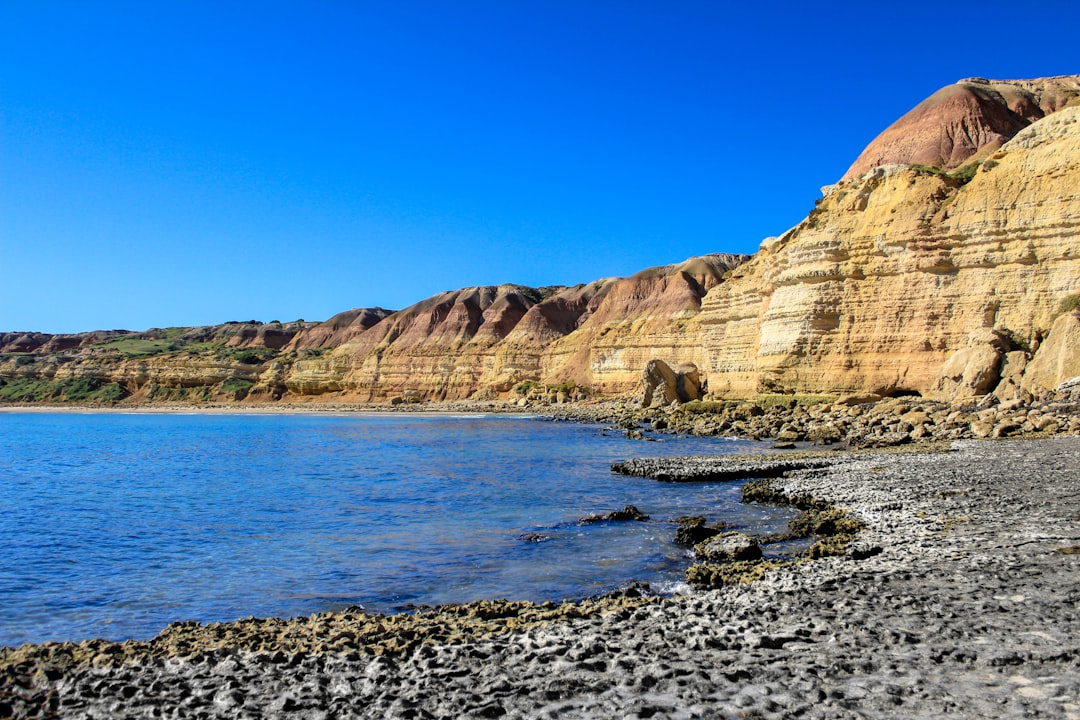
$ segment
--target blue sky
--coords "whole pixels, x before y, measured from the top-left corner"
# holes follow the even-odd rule
[[[762,238],[780,233],[806,216],[823,185],[836,181],[875,134],[932,92],[963,77],[1015,78],[1080,73],[1073,29],[1080,26],[1080,3],[1052,2],[1026,9],[1011,3],[755,3],[751,4],[570,1],[520,2],[65,2],[0,0],[0,331],[74,332],[95,329],[211,324],[232,320],[319,320],[358,305],[401,308],[440,291],[477,284],[577,284],[711,252],[754,252]]]

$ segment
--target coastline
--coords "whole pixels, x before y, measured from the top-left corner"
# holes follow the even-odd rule
[[[487,415],[534,417],[553,421],[605,424],[633,439],[648,440],[658,435],[722,436],[753,440],[772,440],[777,450],[838,449],[878,449],[910,445],[916,446],[970,439],[1021,437],[1035,438],[1080,434],[1080,384],[1066,384],[1037,398],[1004,401],[993,395],[965,398],[949,402],[914,396],[883,397],[869,393],[835,398],[820,396],[776,395],[736,401],[715,400],[643,407],[636,398],[617,396],[565,402],[494,400],[429,401],[397,404],[328,402],[218,403],[154,402],[83,405],[66,403],[24,404],[0,404],[0,413],[276,414],[384,415],[392,414],[440,416]]]
[[[0,650],[5,709],[15,716],[147,717],[158,707],[222,717],[289,712],[340,717],[688,717],[692,716],[851,717],[897,714],[908,717],[1080,717],[1080,621],[1074,611],[1080,585],[1080,437],[1061,436],[1047,439],[958,442],[949,453],[836,452],[827,466],[794,471],[773,483],[788,496],[807,495],[846,509],[867,524],[858,545],[877,552],[850,553],[768,571],[760,581],[674,598],[617,598],[544,606],[489,602],[389,618],[343,613],[288,620],[244,621],[215,626],[172,626],[159,637],[160,652],[147,652],[136,643],[50,644]]]

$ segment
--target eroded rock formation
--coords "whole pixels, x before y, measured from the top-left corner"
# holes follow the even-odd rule
[[[656,357],[673,363],[703,361],[698,318],[702,298],[748,257],[719,254],[693,258],[679,264],[651,268],[628,278],[611,278],[569,288],[479,287],[444,293],[392,314],[328,354],[296,361],[285,383],[293,394],[339,393],[341,397],[369,401],[387,400],[411,389],[432,400],[490,397],[506,394],[523,383],[583,386],[600,393],[625,392],[635,389],[645,364]],[[303,338],[298,338],[293,347],[303,348]]]
[[[869,390],[883,394],[980,393],[995,389],[1005,352],[1037,350],[1051,330],[1063,300],[1080,291],[1080,107],[1066,107],[1024,128],[983,162],[970,181],[902,164],[879,167],[829,188],[809,217],[778,239],[765,242],[757,255],[705,298],[702,315],[707,363],[702,370],[714,395],[746,397],[762,391],[847,392]],[[971,343],[972,333],[994,333],[1000,345],[988,350],[987,340]],[[941,374],[956,381],[950,387]]]
[[[755,257],[715,254],[572,287],[489,286],[445,292],[397,312],[374,308],[349,310],[323,323],[231,323],[210,327],[52,335],[37,333],[0,333],[0,400],[254,400],[415,402],[503,397],[557,401],[638,390],[641,402],[667,404],[699,398],[706,383],[712,399],[742,399],[762,393],[860,394],[867,397],[918,395],[955,401],[989,394],[1003,404],[1052,390],[1080,373],[1080,145],[1080,75],[1024,81],[963,80],[932,95],[876,138],[837,185],[828,186],[807,219],[778,238],[767,239]]]
[[[872,168],[890,164],[921,164],[947,171],[988,156],[1029,124],[1066,107],[1080,105],[1080,76],[1064,76],[1033,80],[992,81],[981,78],[969,78],[941,89],[912,109],[879,135],[860,155],[845,174],[843,180],[857,179]]]

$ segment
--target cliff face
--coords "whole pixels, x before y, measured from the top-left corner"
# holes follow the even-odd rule
[[[770,389],[841,392],[868,389],[884,393],[959,394],[978,391],[975,370],[955,388],[941,371],[956,353],[986,349],[994,381],[1008,350],[1035,350],[1047,335],[1063,298],[1080,291],[1080,107],[1067,107],[1035,121],[989,156],[969,181],[908,166],[880,166],[830,188],[807,219],[777,240],[765,243],[758,254],[706,297],[701,318],[705,327],[706,373],[713,393],[743,396]]]
[[[12,333],[0,335],[0,401],[90,401],[113,402],[121,400],[238,400],[248,396],[267,370],[267,366],[296,335],[317,324],[298,321],[290,323],[233,322],[214,326],[154,329],[143,332],[115,330],[66,335],[34,333]],[[265,385],[260,396],[270,400],[276,390]]]
[[[445,292],[397,312],[375,308],[348,310],[323,323],[247,323],[133,332],[105,331],[75,335],[0,333],[0,400],[232,399],[337,401],[432,400],[503,397],[534,384],[618,394],[637,388],[644,369],[694,363],[713,397],[747,397],[762,392],[871,392],[958,398],[992,392],[1001,400],[1050,389],[1080,372],[1080,176],[1080,75],[1024,81],[966,80],[937,92],[881,133],[801,224],[763,244],[756,256],[711,255],[574,287],[490,286]],[[682,377],[697,382],[698,371],[684,366]]]
[[[580,321],[578,329],[547,346],[542,355],[543,379],[551,383],[571,379],[605,393],[623,392],[632,389],[640,382],[643,369],[652,359],[661,359],[672,365],[688,362],[700,365],[705,362],[699,320],[702,299],[712,290],[723,283],[725,276],[747,260],[747,255],[707,255],[678,264],[648,269],[628,278],[612,282],[598,298],[594,309]]]
[[[696,318],[706,291],[722,282],[725,274],[748,258],[734,255],[709,255],[674,265],[652,268],[625,279],[607,279],[570,288],[479,287],[444,293],[389,316],[325,356],[296,361],[284,383],[297,396],[332,392],[363,401],[383,400],[413,391],[426,399],[456,399],[498,396],[525,381],[583,386],[603,392],[622,392],[635,388],[645,364],[654,357],[677,362],[700,362],[701,346]]]

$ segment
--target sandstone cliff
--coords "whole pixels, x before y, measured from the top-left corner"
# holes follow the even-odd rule
[[[217,326],[55,336],[36,333],[0,333],[0,400],[252,400],[369,401],[517,397],[519,393],[569,397],[634,391],[647,368],[666,378],[662,402],[691,396],[676,392],[677,381],[707,387],[711,397],[743,398],[766,392],[913,394],[952,399],[990,394],[1002,401],[1045,392],[1080,373],[1080,124],[1080,75],[1024,81],[966,80],[937,92],[881,134],[797,227],[764,242],[754,258],[717,254],[572,287],[489,286],[445,292],[395,313],[379,308],[349,310],[323,323],[229,323]]]
[[[1051,328],[1063,299],[1080,291],[1080,107],[1070,106],[1036,120],[991,154],[969,180],[907,165],[880,166],[829,188],[809,217],[778,239],[765,242],[758,254],[706,297],[702,315],[710,390],[723,395],[746,396],[765,390],[841,392],[868,389],[884,394],[960,395],[984,392],[995,387],[1008,351],[1036,351]],[[968,353],[949,367],[944,367],[957,353]]]
[[[11,333],[0,335],[0,401],[65,401],[114,402],[122,400],[237,400],[245,398],[266,371],[266,367],[296,335],[317,324],[302,321],[261,323],[253,321],[198,327],[155,328],[142,332],[115,330],[66,335],[35,333]],[[263,395],[270,399],[275,391],[268,387]]]
[[[368,401],[391,398],[412,391],[425,399],[457,399],[501,396],[524,382],[551,385],[583,386],[598,392],[624,392],[635,388],[645,364],[652,359],[701,362],[701,343],[696,320],[703,296],[747,257],[732,255],[709,255],[674,265],[652,268],[629,278],[603,280],[570,288],[479,287],[444,293],[389,316],[327,355],[296,361],[284,382],[290,392],[297,395],[340,393],[347,398]]]

